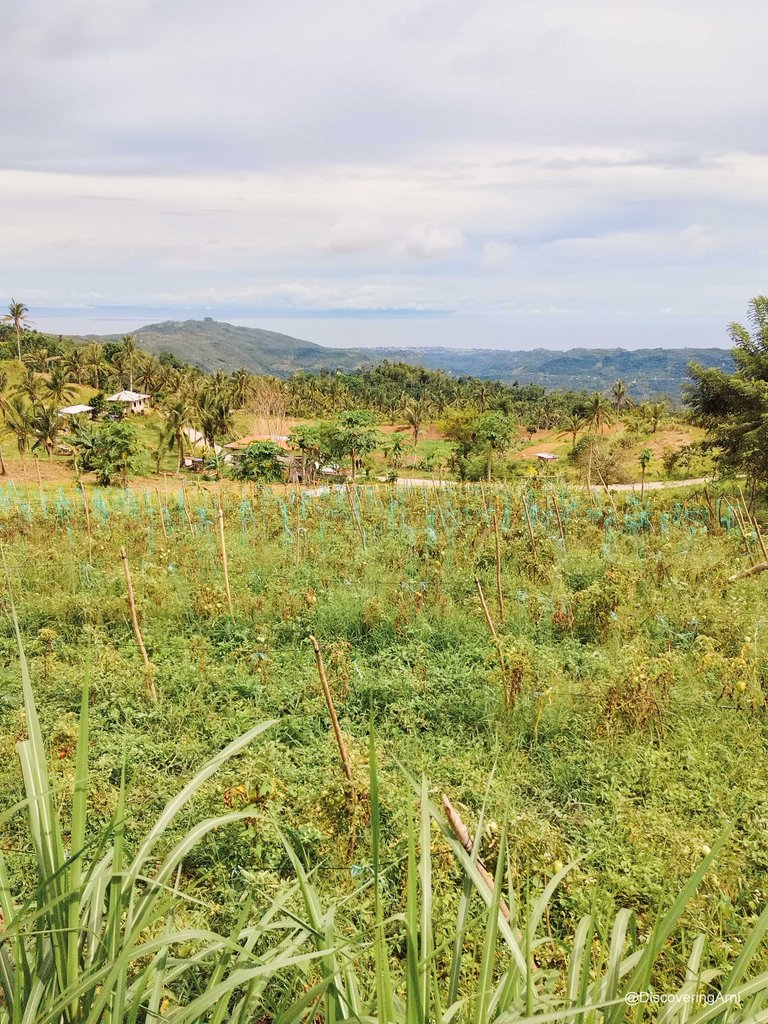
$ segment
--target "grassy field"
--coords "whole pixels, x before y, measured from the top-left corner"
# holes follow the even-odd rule
[[[94,837],[115,813],[123,765],[127,776],[126,844],[130,847],[198,766],[258,721],[276,719],[267,735],[203,787],[163,840],[167,844],[207,816],[248,807],[247,818],[211,834],[184,859],[181,882],[195,900],[176,911],[183,924],[230,928],[247,893],[259,903],[277,897],[296,874],[281,835],[316,869],[315,884],[324,899],[346,899],[341,931],[350,943],[372,927],[371,901],[360,883],[372,877],[369,732],[373,723],[378,769],[385,913],[395,915],[403,897],[414,777],[425,774],[434,800],[446,793],[473,833],[486,806],[480,853],[492,872],[506,831],[509,891],[521,907],[531,907],[563,865],[577,861],[549,901],[543,928],[554,944],[541,953],[542,966],[559,966],[558,945],[586,912],[607,923],[622,906],[636,911],[641,935],[722,835],[726,845],[685,912],[681,947],[670,947],[659,981],[682,978],[686,945],[699,930],[707,935],[706,963],[715,968],[733,959],[764,905],[767,852],[768,577],[727,578],[760,558],[758,535],[739,526],[736,499],[713,491],[608,499],[540,481],[512,488],[358,489],[321,498],[252,487],[222,491],[232,613],[228,609],[216,496],[202,488],[89,491],[87,520],[82,495],[68,486],[38,488],[33,477],[28,486],[0,485],[0,528],[7,571],[4,607],[17,609],[60,808],[70,806],[83,674],[90,678],[92,787],[87,829]],[[26,730],[12,623],[6,616],[0,630],[0,790],[4,809],[23,796],[13,747]],[[438,831],[430,834],[438,969],[445,956],[462,890],[460,873]],[[19,814],[0,820],[0,837],[14,892],[32,891],[29,840]],[[309,639],[319,642],[351,762],[352,785],[345,781]],[[125,546],[150,666],[144,669],[129,616],[121,546]],[[498,640],[490,633],[476,581],[480,583]],[[403,926],[393,917],[394,949]]]

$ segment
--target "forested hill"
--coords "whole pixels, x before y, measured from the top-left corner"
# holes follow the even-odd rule
[[[255,373],[285,376],[300,370],[342,369],[348,371],[390,360],[444,370],[456,376],[466,375],[509,382],[538,383],[550,389],[603,390],[622,378],[633,397],[644,398],[661,394],[678,397],[689,361],[730,371],[734,368],[727,349],[591,349],[511,351],[480,349],[422,348],[329,348],[275,332],[231,325],[207,318],[203,320],[171,321],[149,325],[134,332],[139,345],[155,353],[166,351],[207,370],[245,368]]]

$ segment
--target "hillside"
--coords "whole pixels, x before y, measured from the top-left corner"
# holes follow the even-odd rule
[[[407,362],[430,369],[442,369],[456,376],[466,375],[509,382],[538,383],[550,389],[604,390],[619,378],[625,381],[631,394],[638,399],[660,394],[678,397],[688,364],[692,359],[706,366],[733,370],[729,350],[712,348],[652,349],[635,350],[578,348],[565,351],[538,349],[523,351],[435,348],[330,348],[275,332],[223,323],[207,318],[203,320],[171,321],[149,325],[133,332],[141,346],[153,352],[167,351],[208,371],[244,367],[256,373],[286,376],[300,370],[342,369],[348,371],[387,360]]]

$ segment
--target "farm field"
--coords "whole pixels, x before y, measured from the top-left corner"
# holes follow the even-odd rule
[[[125,846],[134,849],[170,799],[217,751],[261,721],[275,723],[203,786],[161,838],[156,857],[204,818],[248,810],[189,850],[176,884],[190,897],[173,911],[179,928],[231,930],[242,913],[257,915],[281,899],[299,913],[299,894],[287,895],[298,870],[284,843],[309,870],[323,905],[336,905],[336,927],[364,986],[375,989],[369,935],[376,919],[370,880],[375,877],[394,971],[406,955],[409,847],[429,848],[434,984],[446,984],[463,875],[442,832],[427,821],[416,844],[409,822],[428,796],[438,808],[444,793],[480,844],[480,855],[493,874],[504,842],[505,892],[523,920],[556,876],[572,865],[546,899],[537,958],[542,976],[564,970],[564,950],[584,914],[606,930],[621,907],[636,912],[639,942],[652,932],[657,908],[667,906],[704,861],[718,852],[653,971],[660,990],[681,984],[696,933],[708,936],[701,968],[733,964],[764,905],[768,860],[766,743],[768,576],[728,578],[761,559],[760,538],[734,494],[725,489],[609,498],[542,479],[507,487],[351,487],[322,497],[264,487],[87,489],[30,480],[0,486],[0,530],[6,567],[0,684],[0,843],[14,893],[33,890],[32,852],[23,814],[10,812],[24,793],[14,747],[27,728],[11,608],[18,616],[59,810],[66,819],[75,787],[78,720],[84,676],[89,680],[91,774],[87,834],[94,843],[119,810],[121,772],[126,780]],[[338,716],[349,778],[334,738],[310,637],[316,637]],[[483,967],[481,915],[475,907],[461,978],[471,980]],[[323,973],[311,960],[284,974],[286,991],[311,990]],[[194,995],[199,981],[185,979],[162,994],[166,1013]],[[132,627],[122,547],[126,554],[148,666],[144,662]],[[371,792],[370,751],[375,750],[376,792]],[[768,968],[764,950],[757,950],[755,970]]]

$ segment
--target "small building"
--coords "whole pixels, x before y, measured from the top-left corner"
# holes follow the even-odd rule
[[[182,432],[190,449],[194,451],[208,451],[211,446],[209,446],[204,435],[199,431],[192,427],[182,427]],[[221,446],[214,443],[212,449],[215,454],[221,454],[223,450]]]
[[[77,404],[71,406],[63,407],[57,411],[57,415],[62,417],[71,416],[75,416],[89,413],[93,411],[93,406],[85,404]]]
[[[547,463],[558,460],[558,456],[555,454],[545,452],[536,453],[534,457],[543,463]]]
[[[149,395],[128,390],[124,390],[107,397],[106,401],[112,403],[117,403],[123,406],[125,412],[136,413],[140,413],[144,411]]]

